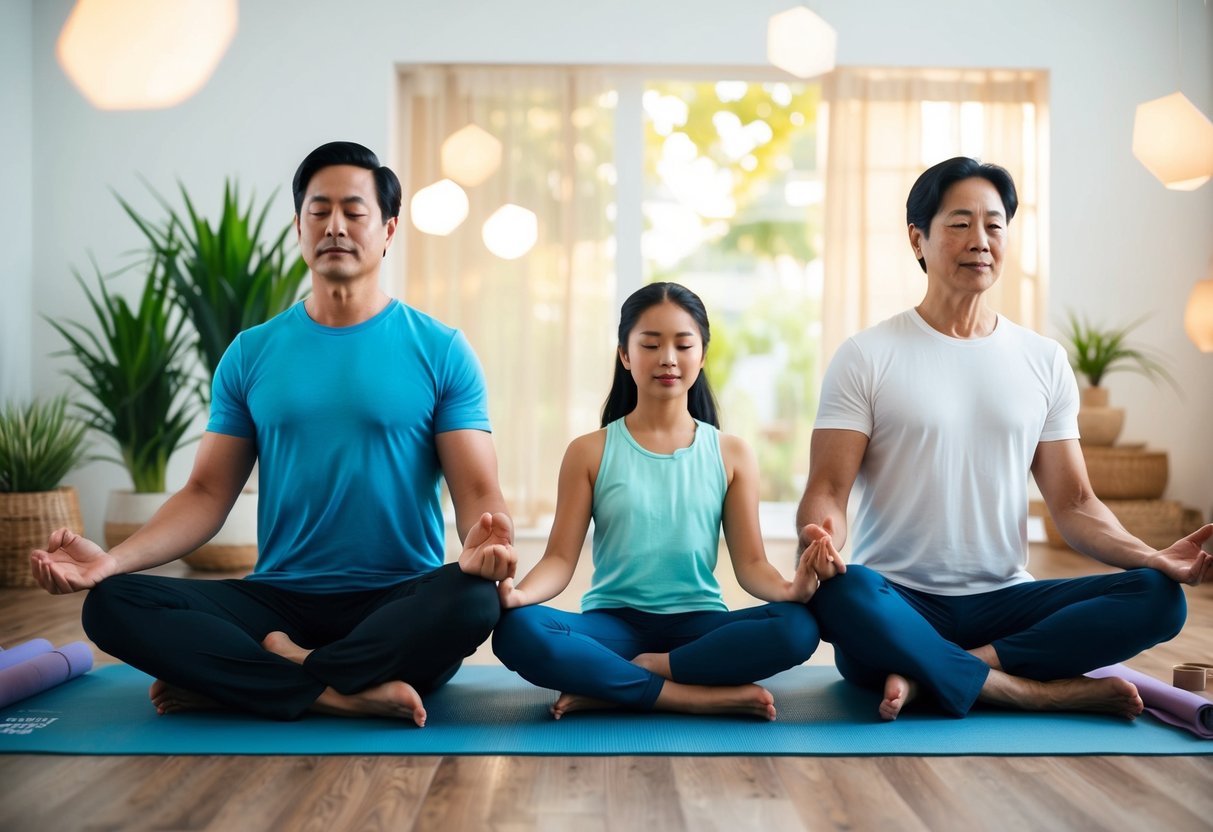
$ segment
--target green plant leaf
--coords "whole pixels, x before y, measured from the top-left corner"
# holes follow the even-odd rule
[[[257,211],[255,198],[250,199],[246,209],[241,208],[238,186],[230,180],[225,183],[221,213],[214,225],[199,213],[185,186],[179,183],[184,215],[155,194],[168,218],[159,226],[137,215],[124,203],[146,239],[153,253],[165,262],[172,290],[172,300],[192,325],[197,336],[192,345],[211,379],[221,357],[239,332],[262,323],[287,309],[297,299],[308,268],[298,253],[289,253],[292,224],[288,223],[274,239],[262,238],[274,195]],[[209,398],[209,387],[199,387],[204,402]]]
[[[35,399],[23,408],[9,403],[0,413],[0,492],[44,492],[57,488],[65,476],[85,458],[87,424],[67,413],[67,397],[61,396],[44,402]]]

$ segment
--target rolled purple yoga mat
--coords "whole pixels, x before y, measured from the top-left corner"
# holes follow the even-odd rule
[[[59,649],[39,654],[21,663],[0,670],[0,708],[48,689],[81,675],[91,669],[93,660],[91,648],[83,642],[73,642]]]
[[[0,670],[23,662],[35,656],[51,652],[54,648],[51,642],[44,639],[34,639],[0,652]]]
[[[1180,689],[1148,675],[1118,664],[1093,670],[1085,675],[1094,678],[1119,677],[1129,681],[1137,687],[1146,711],[1163,722],[1182,728],[1204,739],[1213,739],[1213,703],[1198,694]]]

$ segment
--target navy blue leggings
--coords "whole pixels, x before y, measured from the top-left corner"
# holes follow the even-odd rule
[[[319,594],[284,590],[261,581],[185,579],[142,574],[114,575],[91,589],[83,607],[83,629],[103,651],[169,684],[207,696],[225,706],[280,719],[299,718],[328,686],[346,695],[392,680],[405,680],[423,693],[444,684],[488,636],[500,611],[495,583],[463,573],[454,563],[381,590]],[[314,650],[301,666],[265,650],[260,643],[269,632],[283,631],[299,646]]]
[[[646,711],[654,706],[665,679],[629,661],[643,652],[669,652],[672,679],[680,683],[700,685],[739,685],[760,680],[808,660],[820,641],[817,626],[806,605],[793,603],[775,603],[734,611],[704,611],[666,614],[647,613],[628,608],[597,610],[579,614],[541,606],[527,606],[504,612],[493,637],[493,650],[506,666],[537,686],[591,697]]]
[[[1005,673],[1043,681],[1079,676],[1090,670],[1122,661],[1178,634],[1186,618],[1186,604],[1181,587],[1160,572],[1146,568],[1080,578],[1026,582],[995,591],[961,596],[942,596],[914,590],[890,582],[873,569],[851,564],[845,573],[823,583],[809,604],[819,620],[823,639],[834,644],[836,666],[847,680],[869,687],[881,688],[888,673],[897,673],[919,683],[950,715],[963,716],[974,703],[988,675],[988,666],[965,650],[992,644]]]

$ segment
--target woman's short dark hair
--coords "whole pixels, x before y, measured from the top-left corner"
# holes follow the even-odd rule
[[[351,165],[369,170],[373,173],[381,215],[384,222],[388,219],[398,217],[402,198],[402,187],[396,175],[391,169],[381,165],[376,155],[366,147],[353,142],[337,141],[324,144],[312,151],[300,164],[294,176],[292,185],[295,210],[297,215],[301,212],[302,204],[308,185],[316,172],[324,168],[337,165]]]
[[[928,239],[931,221],[938,212],[946,192],[953,184],[968,178],[983,178],[990,182],[999,194],[1005,209],[1008,224],[1014,216],[1018,203],[1017,192],[1012,178],[1008,171],[998,165],[983,163],[973,158],[961,156],[952,158],[930,167],[920,175],[910,190],[907,202],[907,224],[919,229]],[[921,257],[917,260],[925,273],[926,269],[925,260]]]
[[[618,343],[620,348],[626,351],[629,337],[639,318],[647,309],[665,302],[672,302],[691,315],[699,329],[705,356],[710,339],[710,330],[706,310],[700,298],[693,292],[682,285],[670,282],[658,282],[647,285],[633,293],[622,305],[618,330]],[[636,408],[638,394],[636,384],[629,370],[625,368],[617,350],[612,387],[603,408],[601,427],[623,417]],[[705,372],[701,372],[688,393],[688,409],[693,418],[720,428],[716,403]]]

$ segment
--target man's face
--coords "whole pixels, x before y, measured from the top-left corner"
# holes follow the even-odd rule
[[[1000,194],[985,178],[973,177],[956,182],[945,191],[937,213],[931,221],[929,238],[911,225],[910,237],[915,256],[925,258],[929,280],[956,292],[984,292],[996,282],[1001,273],[1003,253],[1007,237],[1007,220]]]
[[[391,217],[385,224],[378,202],[372,170],[350,165],[336,165],[323,168],[315,173],[308,184],[296,222],[301,254],[314,275],[330,280],[345,283],[368,277],[377,279],[380,263],[393,238],[397,220]]]

